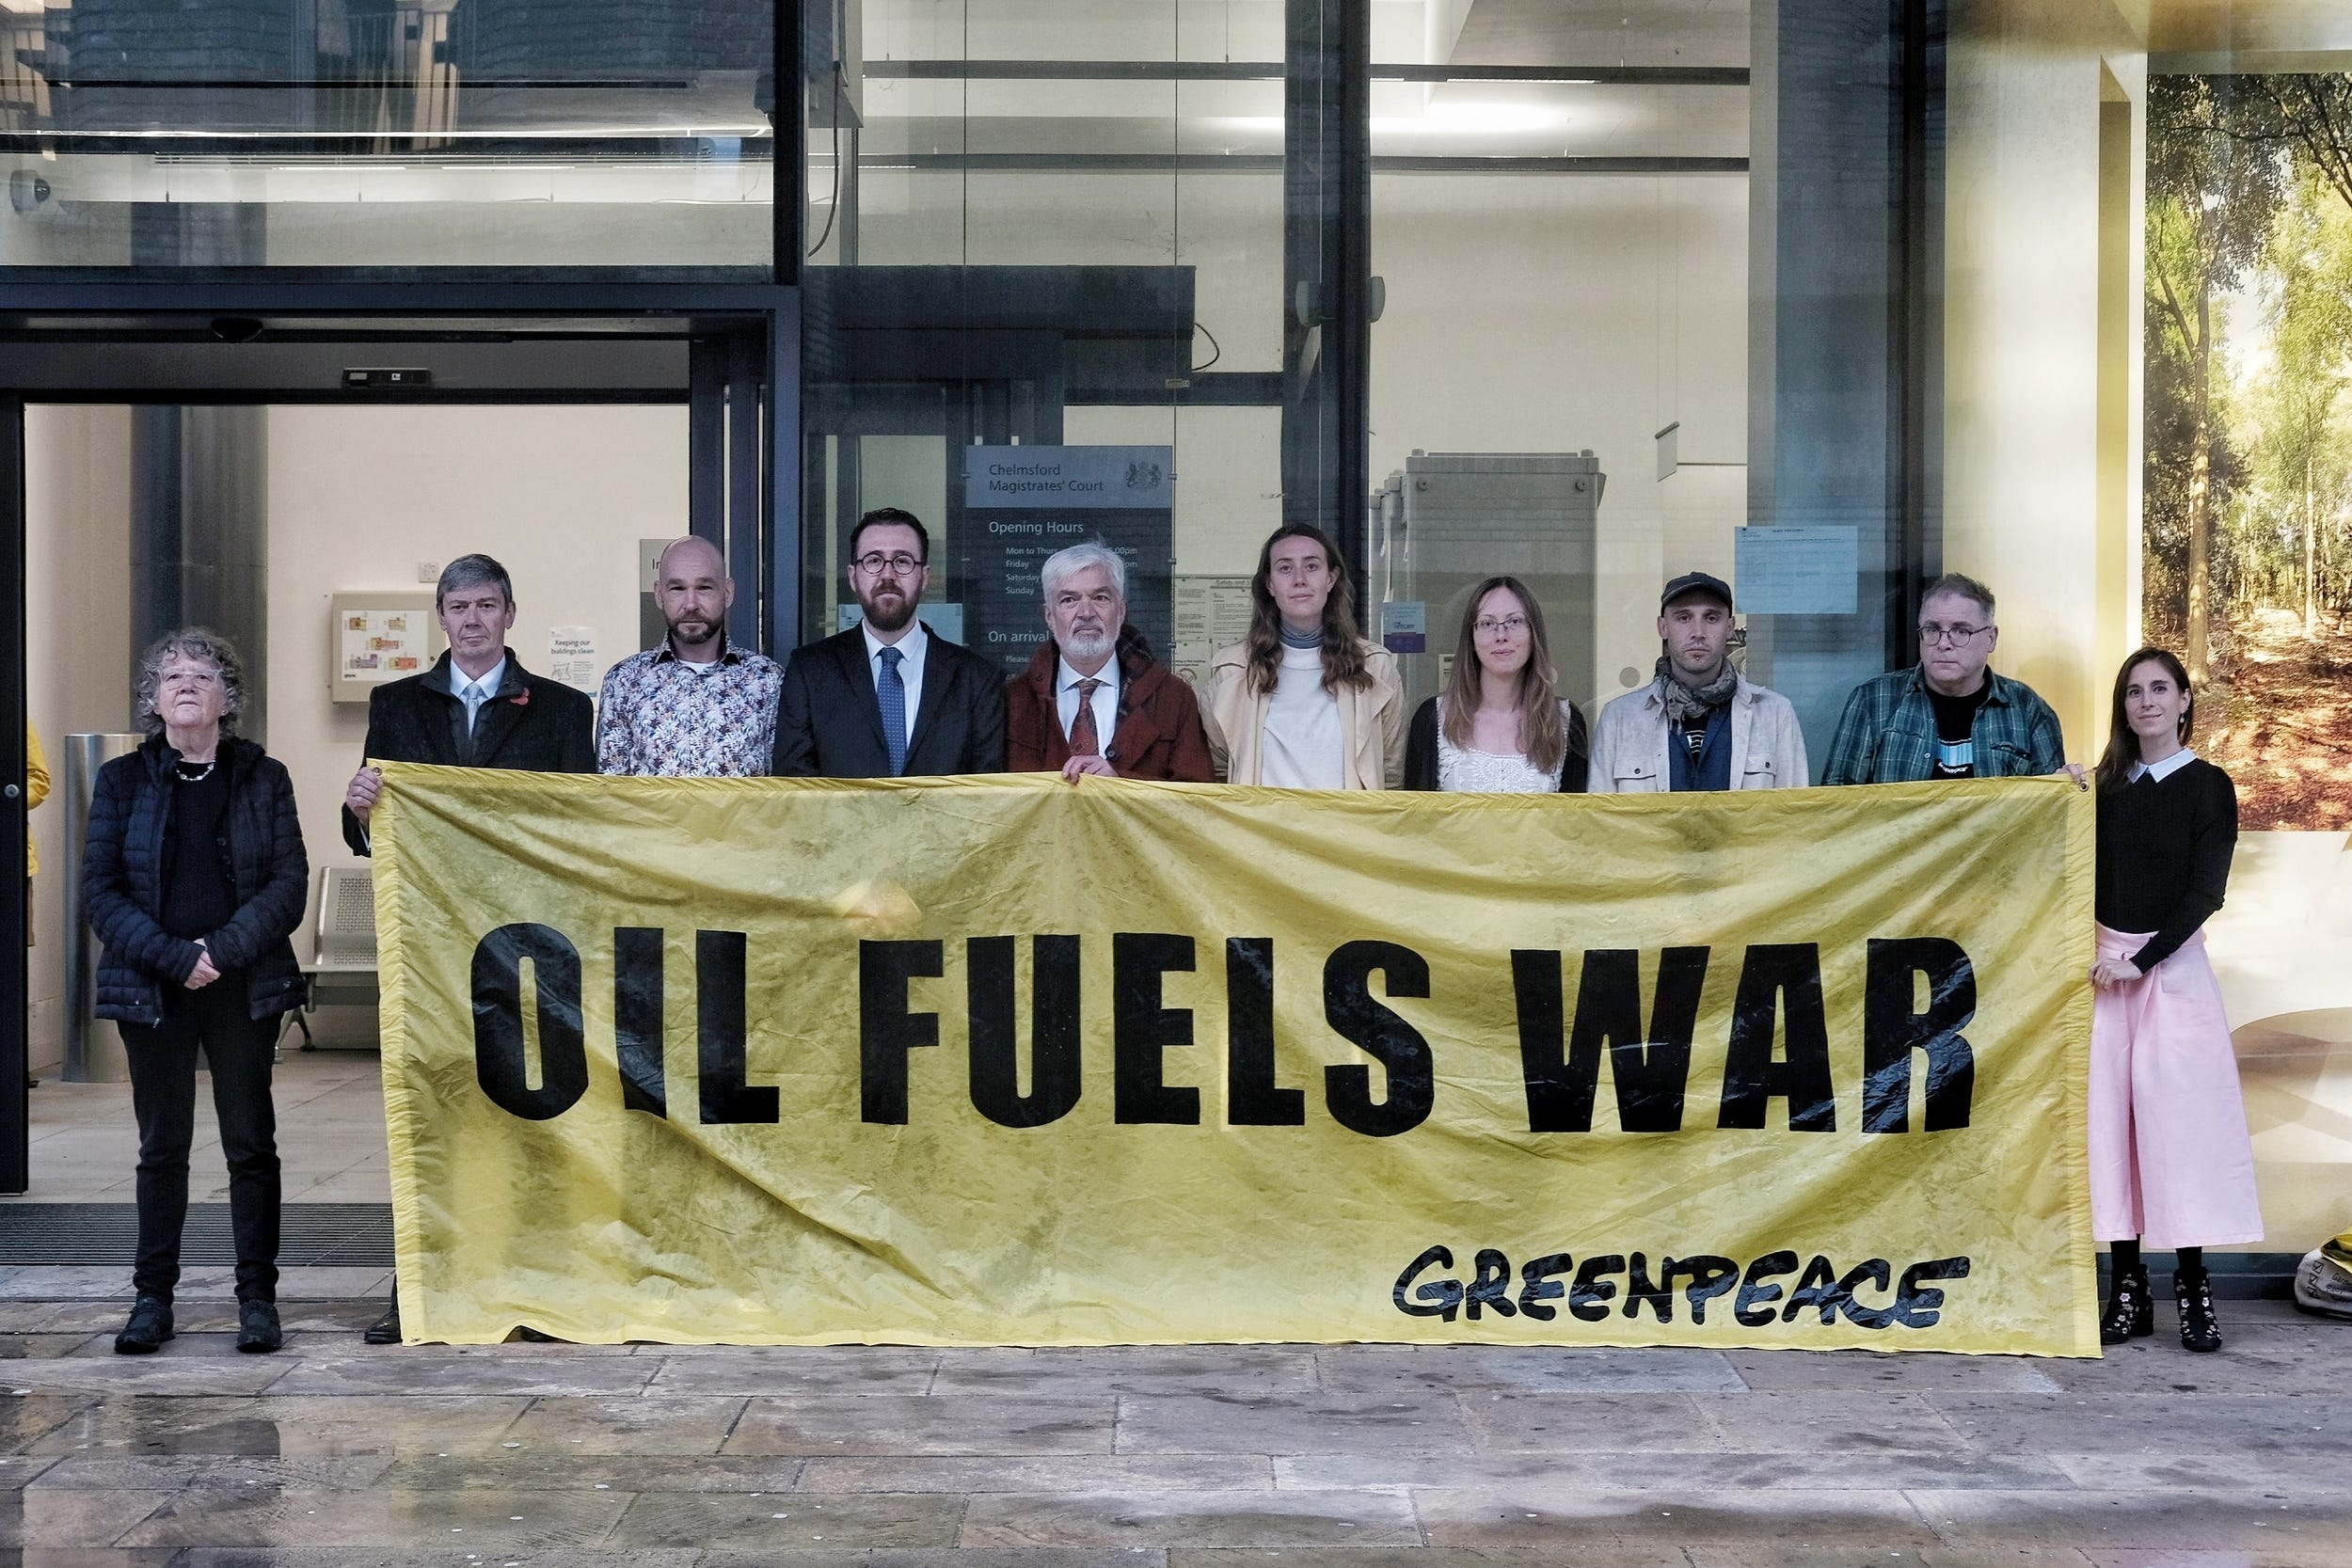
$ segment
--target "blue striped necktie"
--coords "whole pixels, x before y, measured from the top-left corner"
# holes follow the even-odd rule
[[[878,693],[882,728],[889,757],[891,777],[903,776],[907,758],[906,691],[898,668],[905,655],[896,646],[886,646],[879,651],[882,667],[878,687]]]

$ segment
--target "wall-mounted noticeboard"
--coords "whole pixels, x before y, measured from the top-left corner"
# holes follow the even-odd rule
[[[435,612],[435,593],[430,590],[336,594],[330,596],[330,694],[336,703],[366,703],[375,687],[424,672],[437,658],[444,643]]]

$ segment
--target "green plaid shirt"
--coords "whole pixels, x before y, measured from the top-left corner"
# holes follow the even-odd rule
[[[1826,785],[1927,781],[1932,777],[1937,725],[1921,671],[1916,667],[1867,680],[1851,692],[1819,783]],[[1988,672],[1991,690],[1976,714],[1972,727],[1976,777],[2013,777],[2050,774],[2063,766],[2064,751],[2060,722],[2050,706],[2025,684]]]

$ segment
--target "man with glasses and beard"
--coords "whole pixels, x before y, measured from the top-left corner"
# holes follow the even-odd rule
[[[1102,544],[1085,543],[1061,550],[1047,560],[1041,570],[1044,616],[1052,636],[1007,688],[1009,771],[1057,771],[1073,784],[1084,774],[1213,783],[1214,765],[1192,690],[1153,657],[1147,639],[1125,622],[1125,563]]]
[[[912,513],[886,507],[865,513],[851,534],[847,579],[864,613],[859,626],[797,650],[786,669],[777,708],[771,772],[782,776],[864,778],[1001,772],[1006,760],[1005,705],[1001,676],[993,663],[928,631],[916,614],[927,581],[928,532]]]
[[[2065,763],[2060,721],[2048,705],[2026,685],[1988,670],[1997,638],[1993,594],[1983,583],[1962,574],[1948,573],[1931,582],[1922,600],[1918,628],[1920,665],[1866,681],[1850,694],[1820,781],[1827,785],[2069,773],[2081,787],[2086,778],[2081,765]]]

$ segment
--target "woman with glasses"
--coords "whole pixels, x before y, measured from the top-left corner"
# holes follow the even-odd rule
[[[1559,695],[1539,604],[1522,582],[1510,576],[1487,578],[1468,598],[1445,693],[1426,700],[1413,716],[1407,740],[1404,781],[1406,789],[1507,793],[1582,792],[1586,788],[1589,752],[1584,719],[1573,704]]]
[[[1202,721],[1218,771],[1229,783],[1300,788],[1371,789],[1395,787],[1401,776],[1406,727],[1392,654],[1359,635],[1346,569],[1330,539],[1311,525],[1291,524],[1277,530],[1264,545],[1251,588],[1253,619],[1246,641],[1216,652]]]
[[[90,922],[104,950],[98,970],[96,1013],[118,1022],[125,1043],[140,1144],[136,1180],[138,1228],[134,1310],[114,1346],[119,1354],[151,1354],[171,1338],[199,1050],[206,1060],[229,1176],[241,1352],[274,1352],[282,1342],[275,1304],[280,1196],[271,1079],[279,1020],[301,1000],[304,986],[288,936],[303,918],[308,868],[288,770],[232,730],[242,695],[242,671],[231,644],[210,630],[191,628],[165,635],[141,657],[136,709],[149,736],[137,751],[105,764],[95,784],[83,871]]]
[[[2090,1080],[2090,1154],[2094,1237],[2112,1244],[2112,1289],[2100,1326],[2104,1344],[2153,1333],[2153,1307],[2141,1243],[2177,1250],[2174,1289],[2182,1344],[2191,1352],[2216,1352],[2221,1344],[2202,1248],[2260,1240],[2263,1225],[2233,1042],[2201,927],[2222,905],[2237,832],[2235,793],[2228,774],[2189,751],[2195,701],[2181,660],[2153,646],[2127,657],[2114,684],[2109,741],[2097,768],[2096,917],[2098,923]]]

